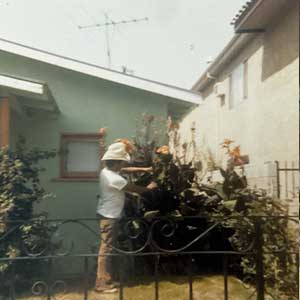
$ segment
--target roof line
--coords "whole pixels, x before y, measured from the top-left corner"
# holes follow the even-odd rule
[[[242,7],[235,15],[232,19],[231,24],[232,26],[233,24],[235,28],[236,27],[238,23],[242,22],[241,21],[250,10],[255,4],[259,0],[248,0]]]
[[[255,34],[246,33],[241,35],[236,33],[219,54],[214,60],[211,65],[207,67],[207,68],[202,74],[192,87],[192,90],[196,91],[200,91],[213,79],[209,76],[216,77],[217,80],[219,71],[223,66],[226,63],[232,59],[234,55],[234,51],[238,51],[239,49],[243,48],[246,43],[257,35]]]
[[[235,34],[232,38],[227,44],[213,61],[205,70],[200,77],[194,84],[192,87],[192,90],[199,89],[199,84],[207,79],[207,74],[211,73],[210,72],[217,63],[220,60],[225,56],[229,49],[233,48],[232,47],[240,37],[240,35]],[[212,76],[216,76],[218,74],[211,74]]]
[[[249,17],[250,16],[260,7],[264,0],[252,0],[252,1],[244,12],[239,16],[234,25],[235,30],[236,30],[242,26]]]
[[[0,36],[0,41],[6,42],[16,46],[22,47],[45,54],[49,55],[66,60],[78,63],[103,70],[114,73],[131,78],[134,78],[145,81],[171,88],[177,89],[178,90],[187,92],[191,92],[191,90],[168,84],[145,78],[137,76],[127,74],[111,69],[102,66],[87,62],[77,59],[69,57],[64,55],[58,54],[45,50],[30,46],[17,42],[5,39],[1,37]]]
[[[22,80],[33,83],[41,84],[42,85],[46,85],[47,83],[43,81],[40,81],[38,80],[25,77],[12,75],[5,73],[0,73],[0,76],[5,76],[13,79]]]

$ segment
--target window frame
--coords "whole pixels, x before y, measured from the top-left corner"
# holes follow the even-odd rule
[[[100,133],[61,133],[60,138],[60,178],[65,179],[94,179],[98,178],[98,174],[101,168],[101,158],[104,153],[105,149],[104,139],[104,135]],[[98,152],[98,158],[99,156],[98,165],[98,171],[92,172],[88,171],[84,172],[85,171],[77,172],[71,172],[67,171],[66,167],[67,161],[67,157],[65,154],[66,150],[66,145],[70,142],[84,142],[88,142],[92,141],[96,141],[99,143]]]
[[[229,76],[229,109],[234,109],[248,98],[248,59],[245,59],[233,69]],[[233,78],[233,74],[239,67],[242,67],[241,73],[242,77],[241,84],[242,91],[240,99],[233,99],[233,84],[234,86]]]

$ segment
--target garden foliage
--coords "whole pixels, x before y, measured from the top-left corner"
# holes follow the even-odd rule
[[[33,256],[41,254],[48,248],[50,240],[50,236],[54,229],[47,225],[45,214],[34,214],[34,205],[47,196],[47,195],[41,184],[39,176],[43,169],[40,165],[41,160],[49,159],[55,156],[55,152],[51,151],[42,151],[37,149],[27,150],[24,138],[20,138],[15,150],[4,148],[0,148],[0,258],[12,258],[20,256]],[[33,261],[29,264],[24,261],[7,261],[5,262],[0,262],[0,278],[8,278],[10,271],[14,268],[19,277],[24,277],[27,273],[32,274],[38,270],[33,267]]]
[[[264,275],[267,291],[276,298],[280,293],[292,298],[297,294],[297,266],[295,254],[298,248],[297,239],[297,224],[288,220],[288,209],[277,199],[269,195],[263,190],[248,188],[247,179],[243,174],[243,164],[248,158],[241,155],[239,146],[231,149],[230,145],[234,141],[226,140],[220,145],[227,150],[228,160],[226,169],[218,168],[223,178],[223,182],[212,182],[204,185],[197,177],[197,165],[201,168],[202,164],[194,160],[187,163],[185,159],[180,159],[178,153],[171,152],[168,146],[158,147],[155,141],[145,139],[145,144],[137,142],[142,139],[135,140],[137,164],[152,165],[154,173],[133,179],[138,184],[146,185],[153,180],[159,185],[157,190],[143,194],[143,205],[138,214],[147,217],[169,216],[176,224],[176,234],[167,242],[161,241],[165,248],[176,249],[188,244],[191,239],[205,230],[214,223],[220,223],[203,243],[199,243],[192,246],[194,250],[233,250],[244,251],[253,249],[257,253],[256,235],[257,221],[261,227]],[[256,255],[242,255],[237,259],[231,259],[230,270],[247,282],[254,283],[256,270]],[[205,218],[193,223],[184,219],[185,216],[200,216]],[[147,118],[144,124],[147,128],[146,132],[151,132],[151,122]],[[236,171],[236,166],[242,169],[241,176]],[[173,126],[170,130],[177,130],[179,126]],[[204,267],[201,261],[198,270]],[[173,263],[179,260],[172,259]]]

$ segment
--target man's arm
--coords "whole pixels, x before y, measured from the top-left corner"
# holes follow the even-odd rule
[[[150,173],[154,170],[153,169],[152,167],[125,167],[120,170],[121,173],[128,173],[126,174],[133,173],[137,173],[141,172]]]

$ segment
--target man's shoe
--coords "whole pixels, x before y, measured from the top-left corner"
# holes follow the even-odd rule
[[[112,280],[110,281],[108,281],[107,284],[115,288],[119,288],[120,287],[120,283]]]
[[[98,293],[113,293],[117,292],[117,288],[112,284],[104,284],[106,285],[102,285],[95,288],[94,291]]]
[[[104,293],[109,293],[107,294],[116,293],[118,291],[117,288],[111,288],[109,289],[105,289],[101,292]]]

